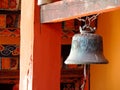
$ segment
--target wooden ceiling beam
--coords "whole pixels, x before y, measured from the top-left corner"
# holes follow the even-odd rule
[[[41,23],[48,23],[59,22],[63,21],[77,18],[90,15],[94,14],[98,14],[100,13],[112,11],[117,9],[120,8],[120,0],[61,0],[63,1],[59,1],[52,3],[50,3],[45,5],[41,5]]]

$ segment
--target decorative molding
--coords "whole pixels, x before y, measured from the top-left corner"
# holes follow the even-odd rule
[[[6,44],[0,44],[0,57],[14,57],[19,56],[19,46],[18,45]]]
[[[0,3],[0,10],[18,10],[20,6],[19,7],[20,3],[21,0],[1,0]]]

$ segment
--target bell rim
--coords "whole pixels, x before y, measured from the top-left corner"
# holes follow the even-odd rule
[[[109,63],[107,59],[104,59],[104,62],[103,60],[100,62],[101,61],[97,62],[91,62],[87,61],[89,62],[84,61],[86,62],[80,62],[82,61],[78,62],[79,61],[75,62],[75,60],[67,60],[63,63],[68,64],[108,64]],[[68,61],[69,61],[69,62],[68,63]]]

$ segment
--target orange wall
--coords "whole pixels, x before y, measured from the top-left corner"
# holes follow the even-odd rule
[[[91,65],[91,90],[120,90],[120,71],[119,73],[120,65],[120,9],[112,12],[101,14],[98,19],[98,28],[97,33],[101,35],[103,37],[104,49],[104,54],[109,61],[109,64],[101,65]]]

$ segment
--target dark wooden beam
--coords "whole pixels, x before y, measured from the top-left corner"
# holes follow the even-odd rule
[[[21,14],[21,10],[12,11],[8,10],[0,10],[0,14]]]
[[[52,3],[50,3],[45,5],[41,5],[41,22],[44,23],[59,22],[67,20],[74,19],[76,18],[85,16],[95,14],[111,11],[115,10],[119,8],[120,8],[120,0],[61,0],[63,1],[59,1]]]
[[[19,83],[19,70],[0,70],[0,84],[14,84]]]

